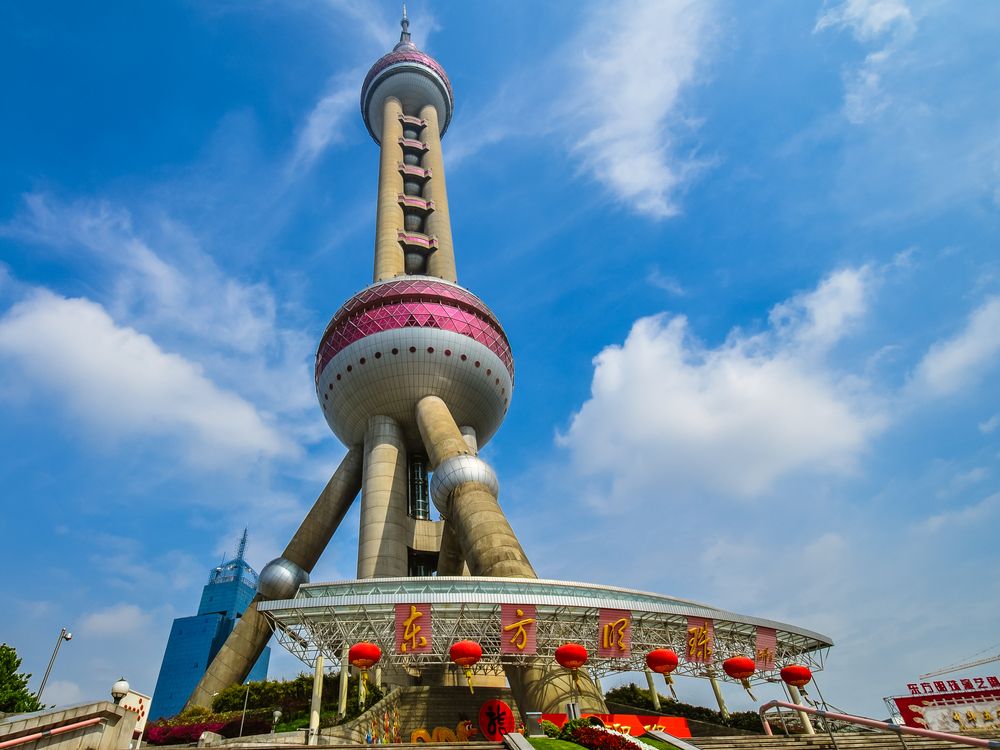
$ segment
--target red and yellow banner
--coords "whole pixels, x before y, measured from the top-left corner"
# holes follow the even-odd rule
[[[766,627],[758,626],[756,630],[755,659],[755,665],[758,670],[770,670],[775,667],[776,633],[775,629]]]
[[[501,604],[501,654],[518,654],[533,655],[537,654],[537,613],[534,605],[517,605]]]
[[[713,638],[713,623],[711,619],[692,616],[688,616],[687,621],[685,656],[688,661],[707,664],[711,663],[714,649]]]
[[[626,658],[630,656],[632,615],[631,611],[612,609],[600,609],[599,614],[598,643],[598,656],[602,658]]]
[[[432,652],[432,625],[431,606],[427,604],[396,604],[395,609],[395,642],[396,652],[402,654],[416,654]]]

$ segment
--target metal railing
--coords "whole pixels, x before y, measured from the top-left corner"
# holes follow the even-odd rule
[[[827,730],[835,747],[837,742],[829,728],[830,721],[844,722],[897,734],[905,747],[904,735],[908,735],[948,741],[980,748],[987,748],[991,750],[1000,750],[1000,741],[989,739],[977,738],[896,724],[892,722],[833,712],[778,700],[773,700],[761,706],[759,712],[765,733],[769,735],[774,735],[765,713],[773,708],[786,708],[797,712],[811,715],[824,719],[827,726]]]
[[[96,717],[91,719],[80,721],[33,733],[2,742],[0,742],[0,749],[9,748],[35,741],[47,737],[56,735],[99,724],[105,720],[101,717]]]

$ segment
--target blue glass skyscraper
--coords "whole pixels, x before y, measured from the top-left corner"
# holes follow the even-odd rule
[[[197,615],[175,619],[171,629],[153,696],[149,717],[151,720],[179,713],[199,680],[256,593],[258,575],[244,560],[247,533],[245,529],[234,558],[213,569],[203,590]],[[264,680],[267,675],[270,651],[267,646],[248,675],[247,681]]]

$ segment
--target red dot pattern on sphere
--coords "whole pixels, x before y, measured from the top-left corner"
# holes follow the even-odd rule
[[[473,294],[459,287],[424,279],[407,279],[380,284],[367,288],[350,299],[336,312],[325,331],[317,351],[315,374],[317,380],[328,362],[338,353],[352,343],[375,333],[405,328],[437,328],[468,336],[493,351],[502,360],[513,380],[513,359],[508,339],[499,323],[490,310]]]
[[[555,658],[558,663],[565,668],[570,669],[578,669],[586,663],[589,655],[587,650],[584,646],[574,643],[567,643],[557,648],[555,652]]]
[[[451,661],[460,666],[466,667],[470,667],[477,663],[482,657],[482,649],[479,643],[469,640],[463,640],[457,642],[451,646],[449,653]]]
[[[803,687],[811,680],[812,676],[811,670],[807,667],[803,665],[788,665],[780,670],[780,677],[786,684],[797,687]]]
[[[379,661],[381,657],[381,649],[375,644],[367,642],[360,642],[352,646],[349,650],[349,662],[358,669],[368,669]]]
[[[660,674],[668,674],[674,671],[677,667],[679,663],[678,655],[672,649],[655,649],[647,654],[646,659],[647,666],[653,671]]]
[[[746,679],[753,675],[756,666],[753,660],[745,656],[738,656],[727,659],[723,663],[723,670],[731,677],[735,679]]]

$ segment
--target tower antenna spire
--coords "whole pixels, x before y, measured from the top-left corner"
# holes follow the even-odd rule
[[[409,30],[409,22],[405,2],[402,5],[402,17],[400,23],[401,27],[400,44],[412,44],[411,37]]]

